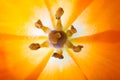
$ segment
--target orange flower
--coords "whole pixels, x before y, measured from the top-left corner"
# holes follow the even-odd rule
[[[120,1],[118,0],[51,0],[22,0],[18,1],[14,0],[1,0],[0,3],[0,80],[119,80],[120,68],[120,49],[119,51],[120,43],[120,26],[119,22],[120,18],[120,11],[119,7]],[[53,48],[42,48],[38,50],[34,51],[30,50],[28,46],[32,43],[36,42],[41,43],[48,38],[46,36],[41,30],[36,28],[33,24],[39,19],[41,19],[42,23],[52,29],[55,25],[56,21],[54,16],[56,10],[61,6],[64,10],[64,14],[62,18],[62,22],[65,30],[67,30],[72,23],[77,30],[77,33],[73,35],[70,39],[73,44],[77,45],[82,44],[84,47],[81,52],[77,53],[74,52],[70,49],[64,49],[63,54],[65,58],[61,60],[50,56],[53,54]]]

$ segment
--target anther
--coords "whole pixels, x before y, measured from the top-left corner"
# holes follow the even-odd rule
[[[43,26],[42,22],[40,21],[42,20],[37,20],[39,21],[35,22],[35,27],[40,28],[44,27]]]
[[[73,46],[73,48],[72,48],[74,52],[80,52],[83,47],[82,45],[77,45],[79,46]]]
[[[28,47],[32,50],[36,50],[40,48],[40,45],[37,43],[33,43]]]
[[[63,59],[64,58],[62,54],[63,53],[61,49],[59,49],[55,52],[54,52],[52,56],[56,58]]]
[[[63,8],[59,7],[58,10],[57,10],[55,15],[56,19],[58,19],[59,20],[63,14],[64,12]]]
[[[71,31],[72,33],[76,33],[78,31],[73,27],[75,26],[71,25]]]

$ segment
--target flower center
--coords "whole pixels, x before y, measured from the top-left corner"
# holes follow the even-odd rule
[[[67,40],[67,36],[65,32],[64,31],[60,31],[54,30],[50,32],[48,36],[51,46],[52,45],[56,48],[62,48],[66,42]]]
[[[43,47],[50,47],[51,44],[55,49],[56,49],[54,53],[53,52],[53,57],[61,59],[62,59],[65,57],[61,54],[63,54],[62,49],[64,46],[65,44],[66,46],[67,47],[71,49],[75,52],[78,52],[82,50],[80,49],[84,47],[82,45],[78,45],[76,46],[71,43],[68,39],[68,37],[71,37],[74,33],[78,32],[77,31],[72,24],[70,29],[68,29],[65,33],[62,28],[63,28],[61,21],[61,16],[62,16],[64,12],[63,8],[60,7],[56,12],[55,17],[57,21],[57,22],[56,26],[54,30],[49,29],[49,28],[44,26],[41,21],[42,20],[38,20],[35,24],[35,27],[39,29],[41,29],[46,33],[48,34],[48,40],[45,41],[41,44],[37,43],[33,43],[28,47],[32,50],[36,50]]]

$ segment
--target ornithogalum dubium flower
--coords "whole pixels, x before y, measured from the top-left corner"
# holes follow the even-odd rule
[[[1,0],[0,3],[0,80],[120,80],[120,40],[120,11],[119,7],[120,1],[118,0],[51,0],[18,0],[20,1],[12,0]]]

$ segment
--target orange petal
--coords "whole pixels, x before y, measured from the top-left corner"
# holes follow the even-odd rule
[[[82,13],[76,20],[73,24],[77,30],[77,32],[74,36],[73,34],[73,37],[85,36],[92,35],[97,33],[102,32],[109,30],[120,30],[120,29],[119,25],[120,27],[119,21],[120,17],[119,13],[120,15],[120,11],[119,7],[120,1],[118,0],[112,1],[114,0],[94,0]]]
[[[87,80],[82,71],[80,68],[80,67],[77,66],[75,62],[74,64],[74,62],[68,55],[65,51],[63,52],[64,58],[65,59],[57,59],[53,57],[51,57],[47,65],[44,69],[40,76],[39,76],[38,80]],[[78,75],[79,73],[79,77]]]
[[[29,79],[36,80],[37,80],[39,76],[47,64],[47,63],[53,52],[53,50],[49,51],[49,53],[47,54],[48,55],[43,58],[42,59],[42,60],[37,66],[30,74],[26,79],[27,80],[31,80]]]
[[[83,0],[75,0],[73,4],[75,4],[71,7],[73,8],[67,7],[73,11],[70,12],[66,12],[71,14],[70,15],[68,21],[66,23],[68,24],[65,25],[64,30],[67,30],[68,29],[71,24],[72,26],[72,24],[78,17],[85,9],[86,8],[90,5],[89,4],[94,0],[85,0],[87,1]]]
[[[71,15],[73,9],[74,3],[77,1],[75,0],[70,0],[72,1],[68,0],[52,0],[54,1],[49,0],[45,0],[45,2],[49,12],[50,12],[51,19],[53,23],[53,27],[55,27],[56,24],[55,15],[56,12],[59,7],[62,7],[64,11],[64,13],[62,17],[62,23],[64,27],[66,23],[69,19],[70,14]],[[69,9],[68,10],[68,8],[69,8]]]
[[[42,34],[43,36],[43,33],[41,33],[41,30],[37,29],[34,24],[38,19],[41,19],[43,23],[43,25],[50,27],[52,26],[51,23],[50,19],[49,18],[49,14],[45,6],[44,1],[42,1],[42,0],[38,2],[38,0],[32,1],[27,1],[29,0],[23,1],[25,0],[18,1],[14,0],[10,0],[4,1],[6,0],[1,0],[0,3],[0,12],[1,10],[0,17],[1,17],[0,20],[0,29],[1,27],[0,32],[3,33],[11,34],[20,35],[33,35],[33,36],[37,35],[41,35]]]
[[[102,80],[106,79],[104,80],[114,79],[119,80],[120,78],[119,76],[120,72],[120,63],[119,65],[120,57],[119,59],[120,54],[118,53],[120,53],[119,46],[120,48],[120,43],[114,44],[116,43],[88,43],[90,44],[85,44],[83,50],[82,48],[81,52],[77,53],[73,52],[74,51],[67,49],[69,50],[67,50],[69,54],[78,66],[80,66],[82,70],[83,70],[85,75],[87,76],[88,80],[90,79],[91,80],[97,79],[98,80]]]
[[[109,31],[100,32],[102,33],[97,33],[92,35],[81,37],[71,39],[72,42],[76,44],[85,43],[90,43],[92,42],[97,43],[95,42],[99,43],[97,42],[102,43],[119,43],[120,41],[120,31],[118,30],[107,30]]]
[[[35,38],[31,37],[22,36],[10,35],[4,34],[0,34],[0,65],[1,63],[0,72],[0,79],[4,80],[7,79],[24,79],[35,67],[44,57],[45,56],[46,56],[50,49],[42,49],[35,51],[33,51],[29,49],[29,45],[34,42],[42,43],[42,42],[47,39],[44,37]],[[44,51],[44,54],[41,53]]]

